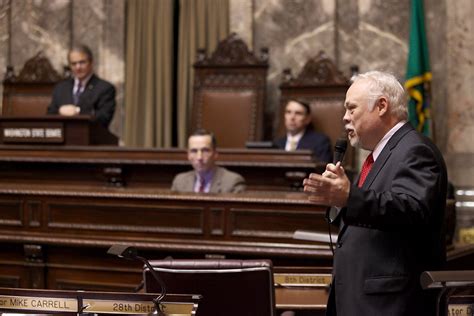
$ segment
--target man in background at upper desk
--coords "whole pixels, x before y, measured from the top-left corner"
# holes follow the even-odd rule
[[[47,111],[48,114],[58,114],[68,116],[83,114],[90,115],[102,125],[108,127],[113,117],[116,105],[115,96],[116,92],[114,86],[110,83],[101,79],[94,74],[93,65],[93,56],[90,48],[84,45],[76,45],[68,52],[68,59],[73,77],[62,81],[57,84],[53,91],[52,100]]]
[[[218,154],[216,147],[216,140],[214,135],[207,131],[200,129],[195,132],[189,137],[187,155],[190,162],[194,170],[176,175],[173,181],[171,191],[186,192],[219,193],[235,193],[244,191],[246,187],[245,181],[243,177],[222,167],[216,166],[216,161]]]
[[[329,217],[340,229],[334,253],[332,283],[327,308],[327,315],[435,315],[437,291],[421,289],[420,276],[423,271],[442,269],[446,256],[445,237],[443,227],[447,188],[447,170],[441,153],[429,139],[415,130],[407,120],[407,96],[403,87],[393,75],[383,72],[373,71],[355,76],[346,96],[344,122],[350,144],[371,151],[364,164],[358,180],[351,184],[340,162],[327,164],[325,172],[321,175],[313,173],[304,182],[304,189],[310,201],[320,205],[337,206]]]
[[[274,143],[276,147],[288,151],[292,151],[302,149],[307,149],[311,150],[314,156],[321,162],[332,162],[332,149],[330,140],[326,135],[314,131],[311,122],[311,110],[309,104],[298,100],[290,100],[285,107],[284,119],[286,131],[286,136],[275,140]]]

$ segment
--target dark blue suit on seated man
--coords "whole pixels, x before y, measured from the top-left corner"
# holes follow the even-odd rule
[[[321,162],[328,162],[332,161],[332,148],[330,140],[326,135],[314,131],[311,125],[311,113],[310,107],[307,103],[297,100],[291,100],[286,104],[284,118],[287,135],[274,141],[275,147],[289,151],[304,149],[308,149],[312,151],[314,156]]]
[[[93,56],[91,51],[86,45],[78,45],[69,50],[68,59],[73,75],[73,77],[60,82],[56,85],[53,91],[52,100],[48,108],[47,114],[58,114],[67,116],[71,116],[81,114],[89,114],[103,126],[108,127],[113,117],[116,105],[115,100],[115,89],[112,84],[99,78],[93,71]]]

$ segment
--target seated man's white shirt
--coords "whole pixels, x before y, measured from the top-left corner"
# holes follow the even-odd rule
[[[303,131],[295,135],[290,135],[292,134],[287,133],[287,138],[285,147],[285,151],[291,151],[296,149],[298,145],[299,142],[304,134],[305,131]],[[292,144],[295,147],[293,148],[292,149]]]

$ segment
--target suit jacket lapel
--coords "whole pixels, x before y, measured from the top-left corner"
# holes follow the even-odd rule
[[[366,189],[369,188],[379,173],[383,168],[390,156],[392,151],[403,137],[407,133],[413,129],[410,123],[406,123],[393,135],[385,146],[372,167],[363,184],[362,188]],[[338,235],[338,241],[346,230],[348,225],[344,225],[343,218],[341,218],[342,226]],[[357,186],[360,177],[360,173],[353,185]]]
[[[194,192],[194,187],[196,179],[196,175],[194,171],[190,171],[190,173],[189,171],[184,179],[183,190],[183,191],[188,192]]]
[[[63,95],[65,98],[66,103],[65,101],[63,104],[73,104],[73,96],[74,80],[75,79],[71,78],[66,81],[67,85],[67,86]]]
[[[383,168],[391,154],[392,151],[403,137],[407,133],[413,129],[410,123],[405,123],[399,130],[395,132],[383,149],[379,156],[375,162],[364,183],[362,188],[368,188],[376,178],[378,174]]]
[[[220,167],[216,167],[216,169],[212,178],[211,186],[209,192],[214,193],[220,193],[222,190],[221,185],[222,187],[222,182],[221,184],[222,178],[222,170]]]
[[[362,188],[369,188],[372,183],[375,179],[380,171],[381,171],[387,160],[390,157],[391,153],[391,149],[389,149],[387,145],[382,151],[377,159],[374,163],[364,182],[362,186]]]
[[[312,146],[312,144],[307,144],[309,141],[307,135],[308,130],[306,129],[304,133],[299,141],[297,145],[297,149],[301,149],[302,147],[307,148],[311,148]]]
[[[87,83],[87,84],[79,99],[79,104],[78,104],[81,108],[82,109],[87,109],[90,105],[91,102],[89,101],[94,92],[94,89],[98,80],[94,73]],[[94,109],[90,109],[91,112]],[[93,114],[93,112],[90,113]]]

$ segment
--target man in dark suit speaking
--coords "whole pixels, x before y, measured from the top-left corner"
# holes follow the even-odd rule
[[[58,83],[53,90],[52,100],[47,111],[48,114],[57,114],[69,116],[80,114],[86,114],[90,115],[102,125],[108,127],[113,117],[116,105],[115,100],[115,89],[113,85],[95,75],[93,71],[93,56],[91,51],[86,45],[76,45],[68,52],[68,60],[74,78],[67,79]]]
[[[286,136],[275,140],[274,143],[275,147],[291,151],[302,149],[309,149],[318,160],[322,162],[328,162],[332,161],[332,148],[330,140],[326,135],[314,131],[311,121],[311,110],[309,104],[306,103],[300,100],[290,100],[285,107],[284,120],[286,131]]]
[[[339,161],[336,165],[329,163],[323,175],[311,174],[304,182],[304,188],[313,203],[337,207],[330,217],[340,228],[334,255],[333,278],[327,309],[327,315],[435,315],[436,293],[421,289],[419,277],[424,270],[439,270],[446,259],[443,225],[447,186],[447,173],[442,155],[430,140],[416,131],[407,121],[407,100],[405,91],[395,77],[386,73],[374,71],[356,76],[346,95],[344,122],[351,145],[371,151],[356,182],[352,186]]]

